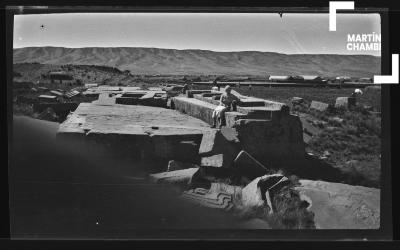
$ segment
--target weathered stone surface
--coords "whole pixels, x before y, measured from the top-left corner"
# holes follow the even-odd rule
[[[224,183],[220,183],[212,182],[209,191],[210,193],[214,193],[223,192],[231,195],[233,199],[233,202],[239,201],[241,198],[242,191],[242,187],[240,186],[231,185]]]
[[[192,177],[198,170],[198,168],[189,168],[187,169],[165,172],[154,174],[149,175],[149,180],[152,182],[162,184],[160,183],[169,184],[187,185],[190,181]]]
[[[186,162],[182,162],[174,160],[170,160],[168,163],[168,168],[167,170],[168,172],[173,171],[185,169],[192,168],[196,168],[200,167],[196,165],[191,163]]]
[[[347,109],[351,107],[356,105],[356,98],[352,97],[337,97],[335,104],[335,108],[342,108]]]
[[[117,96],[119,97],[116,97],[115,103],[118,104],[133,105],[137,105],[139,99],[134,97],[123,97]]]
[[[257,177],[262,176],[268,173],[268,169],[249,154],[245,151],[241,150],[237,156],[234,161],[234,167],[238,172],[238,173],[251,179],[253,179]]]
[[[231,161],[223,154],[218,154],[216,155],[209,156],[203,157],[201,159],[201,166],[220,167],[228,167],[231,165],[232,161]]]
[[[203,134],[203,137],[200,145],[199,152],[200,155],[209,155],[221,152],[221,148],[219,148],[225,144],[225,142],[223,136],[221,136],[221,132],[217,130],[212,130]]]
[[[194,98],[198,100],[199,100],[215,105],[219,105],[219,100],[218,96],[205,96],[205,94],[194,94],[193,97]],[[214,93],[210,93],[208,94],[212,94]]]
[[[290,111],[289,107],[284,103],[268,100],[264,100],[265,106],[271,109],[272,110],[279,110],[287,112]]]
[[[264,199],[262,199],[262,196],[260,188],[258,186],[259,178],[257,178],[247,185],[247,186],[243,188],[242,193],[242,202],[243,206],[254,207],[259,207],[264,205]]]
[[[225,210],[228,211],[233,207],[232,198],[230,194],[223,192],[211,192],[211,193],[206,189],[201,188],[197,188],[192,190],[186,191],[182,194],[181,198],[199,205],[206,207]]]
[[[34,111],[37,112],[42,112],[48,108],[50,108],[54,110],[56,114],[68,113],[74,111],[78,107],[78,103],[34,103],[33,108]]]
[[[300,180],[301,186],[295,188],[300,192],[302,199],[307,201],[310,205],[308,209],[315,213],[314,219],[316,227],[320,229],[378,229],[380,226],[380,190],[378,189],[359,186],[353,186],[345,184],[320,181],[304,180]]]
[[[305,150],[304,146],[303,137],[302,125],[299,117],[292,115],[281,117],[279,121],[275,121],[252,119],[241,119],[237,121],[234,127],[237,131],[239,139],[243,149],[255,158],[262,163],[267,165],[277,163],[289,163],[298,161],[303,159]]]
[[[210,103],[205,102],[197,99],[179,96],[177,97],[173,97],[172,99],[173,105],[175,109],[181,112],[202,120],[203,121],[207,122],[208,124],[212,124],[213,120],[212,118],[212,114],[216,106]]]
[[[263,99],[255,98],[247,97],[249,98],[241,98],[238,104],[238,106],[245,107],[260,107],[265,106],[265,101]]]
[[[289,180],[285,176],[278,174],[271,175],[266,175],[255,179],[245,187],[242,190],[242,205],[249,207],[259,207],[264,205],[266,200],[271,210],[271,200],[267,201],[269,198],[267,193],[273,193],[279,190],[284,186],[289,184]]]
[[[323,112],[327,110],[328,110],[329,106],[329,104],[321,102],[315,101],[314,100],[311,102],[310,109],[313,109]]]
[[[193,98],[193,95],[196,94],[207,93],[211,93],[211,90],[187,90],[186,92],[186,96],[189,98]]]
[[[211,166],[200,166],[199,170],[193,176],[190,182],[192,188],[201,187],[209,189],[214,182],[230,184],[231,185],[245,185],[250,181],[246,178],[237,174],[233,168],[209,167]]]
[[[224,154],[227,158],[228,156],[233,160],[239,150],[238,140],[234,135],[230,135],[233,131],[228,131],[228,128],[225,128],[221,130],[215,130],[209,131],[204,133],[199,150],[199,154],[202,156],[210,156],[218,154]]]
[[[105,153],[107,155],[116,155],[130,159],[141,159],[143,154],[150,159],[157,160],[155,159],[168,160],[172,159],[179,160],[190,160],[194,163],[198,162],[200,159],[197,155],[203,132],[210,130],[209,125],[198,119],[185,115],[173,110],[153,107],[112,104],[112,105],[105,104],[81,103],[74,113],[69,116],[65,122],[61,123],[57,138],[69,139],[79,138],[108,149]],[[166,164],[163,164],[164,169],[157,170],[166,170]]]
[[[272,116],[279,116],[281,115],[281,111],[280,109],[276,109],[274,110],[269,107],[242,107],[238,106],[237,109],[237,111],[248,116],[253,116],[250,118],[254,118],[256,117],[259,119],[266,119],[270,120],[274,117]]]

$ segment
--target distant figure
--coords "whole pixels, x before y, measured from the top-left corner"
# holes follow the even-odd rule
[[[217,86],[217,80],[216,78],[213,82],[213,85],[216,86]]]
[[[238,89],[239,88],[240,88],[241,85],[239,81],[237,84]]]
[[[218,85],[217,80],[216,78],[213,82],[213,87],[217,87],[219,92],[220,89]]]
[[[216,128],[217,119],[219,122],[219,128],[220,128],[225,125],[226,125],[225,116],[225,112],[232,110],[236,110],[236,105],[240,100],[239,98],[232,94],[231,93],[231,86],[227,85],[224,92],[221,96],[219,106],[217,106],[213,112],[212,116],[213,120],[212,128]]]
[[[186,94],[186,91],[189,90],[188,84],[184,84],[183,88],[182,89],[182,93],[185,94]]]
[[[249,85],[249,90],[253,89],[252,88],[252,85],[250,83]]]
[[[361,95],[364,93],[359,89],[355,89],[354,94],[355,92],[358,96],[358,94]]]
[[[358,95],[362,95],[364,93],[359,89],[355,89],[353,93],[351,94],[351,98],[352,97],[356,98]]]

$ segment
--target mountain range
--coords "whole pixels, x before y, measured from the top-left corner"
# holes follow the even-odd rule
[[[94,47],[76,48],[54,47],[27,47],[13,49],[13,63],[30,63],[35,62],[44,64],[61,65],[69,64],[78,65],[101,65],[115,67],[121,70],[128,70],[133,74],[164,74],[187,75],[305,75],[318,75],[331,77],[336,76],[371,77],[380,73],[380,57],[368,55],[309,54],[284,54],[272,52],[249,51],[231,52],[219,52],[207,50],[190,49],[186,50],[151,48],[127,47]]]

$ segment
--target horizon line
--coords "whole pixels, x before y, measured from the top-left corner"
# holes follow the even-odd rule
[[[280,52],[269,51],[253,50],[249,50],[227,51],[223,51],[204,49],[178,49],[172,48],[150,47],[139,47],[117,46],[109,46],[105,47],[99,46],[76,47],[56,46],[49,45],[45,45],[43,46],[32,46],[13,48],[13,50],[17,49],[32,48],[41,48],[45,47],[58,48],[77,49],[92,48],[132,48],[153,49],[174,50],[184,51],[193,50],[207,51],[221,53],[225,53],[246,52],[251,52],[272,53],[286,55],[333,55],[354,56],[366,56],[381,57],[381,55],[377,56],[378,55],[366,54],[348,54],[326,53],[296,53],[288,54]]]

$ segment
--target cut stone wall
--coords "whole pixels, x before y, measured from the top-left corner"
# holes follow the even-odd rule
[[[241,100],[246,100],[246,106],[238,106],[236,112],[226,112],[225,116],[227,127],[234,128],[240,141],[242,148],[257,159],[263,163],[268,164],[278,165],[282,163],[293,164],[304,159],[305,151],[302,124],[298,116],[290,114],[289,108],[286,104],[255,98],[240,96]],[[192,98],[179,96],[172,99],[173,105],[175,109],[181,112],[200,119],[212,125],[212,113],[216,106],[217,101],[203,94],[194,94]],[[263,106],[251,106],[254,105],[259,105],[261,102]]]

